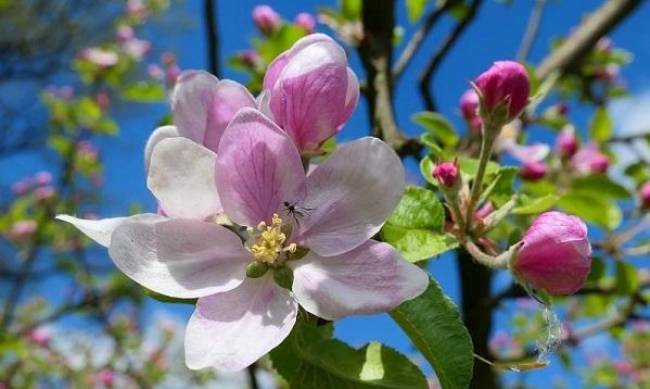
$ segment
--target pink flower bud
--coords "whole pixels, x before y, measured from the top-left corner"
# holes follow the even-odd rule
[[[11,189],[12,191],[15,195],[20,196],[25,194],[31,189],[34,184],[32,180],[28,178],[26,178],[12,184]]]
[[[267,5],[259,5],[254,8],[252,14],[253,21],[263,34],[268,34],[274,30],[279,26],[281,22],[281,18],[279,14],[271,7]]]
[[[566,295],[574,293],[582,287],[590,271],[591,259],[591,246],[587,238],[587,228],[580,218],[555,211],[540,214],[523,236],[523,244],[519,250],[512,264],[513,273],[535,288],[545,290],[549,293]]]
[[[560,102],[562,103],[558,103],[555,107],[556,111],[559,115],[565,116],[567,115],[569,111],[569,107],[567,103],[563,102]]]
[[[606,36],[601,38],[600,38],[596,44],[596,49],[599,51],[604,52],[608,52],[612,50],[613,44],[612,39]]]
[[[60,87],[58,92],[61,98],[66,99],[64,100],[69,100],[73,98],[75,94],[75,91],[73,87],[69,85],[64,85]]]
[[[243,62],[243,64],[249,67],[253,67],[258,63],[260,62],[261,58],[258,52],[254,50],[248,50],[238,54],[239,59]]]
[[[336,134],[351,115],[357,104],[359,93],[359,85],[356,76],[348,66],[346,54],[342,47],[329,37],[323,34],[311,34],[297,41],[292,48],[280,55],[269,65],[264,80],[264,91],[265,97],[261,99],[260,108],[263,112],[267,112],[280,127],[285,130],[301,151],[316,151],[322,142]]]
[[[643,208],[650,209],[650,181],[644,183],[641,187],[639,191],[639,198],[641,202]]]
[[[436,165],[432,173],[433,176],[442,186],[450,188],[456,187],[459,183],[460,177],[460,172],[458,166],[456,162],[443,162]]]
[[[95,96],[95,100],[98,106],[104,111],[108,109],[110,102],[110,98],[108,94],[104,91],[99,91]]]
[[[495,121],[494,125],[502,125],[511,121],[518,116],[527,105],[530,88],[528,76],[525,67],[516,62],[510,61],[499,61],[494,63],[492,67],[482,74],[475,80],[475,84],[479,92],[482,106],[485,111],[481,113],[483,120]],[[501,109],[505,109],[503,113],[499,112]]]
[[[117,28],[116,32],[116,36],[118,40],[122,42],[127,41],[133,38],[134,36],[134,31],[132,27],[128,25],[121,25]]]
[[[311,14],[304,12],[297,14],[294,20],[294,23],[304,29],[308,33],[313,33],[316,25],[315,18]]]
[[[142,17],[146,15],[147,10],[146,6],[142,0],[128,0],[127,5],[127,11],[128,15],[139,18]]]
[[[537,181],[541,179],[545,176],[547,172],[547,168],[545,162],[540,162],[534,161],[536,162],[527,162],[523,164],[521,168],[520,173],[521,178],[527,181]]]
[[[96,384],[98,385],[102,385],[106,387],[113,387],[114,383],[114,373],[112,370],[108,369],[102,369],[102,370],[95,374],[92,381]]]
[[[475,219],[480,220],[482,220],[494,211],[494,207],[491,202],[487,202],[487,203],[477,210],[474,215]]]
[[[555,144],[555,148],[559,155],[564,158],[570,158],[575,155],[578,148],[578,143],[573,126],[568,125],[564,128],[561,133],[557,136]]]
[[[52,198],[55,194],[55,190],[53,186],[48,185],[38,188],[34,193],[34,194],[37,200],[46,200]]]
[[[469,89],[461,96],[459,104],[461,112],[464,118],[469,125],[473,129],[480,129],[481,125],[481,119],[478,112],[479,102],[479,97],[473,89]]]
[[[178,65],[174,64],[173,64],[167,68],[166,73],[166,77],[167,83],[171,85],[175,84],[176,81],[178,77],[181,73],[181,69]]]

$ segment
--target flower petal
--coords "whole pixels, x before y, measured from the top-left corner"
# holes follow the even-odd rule
[[[149,137],[145,146],[145,171],[148,172],[150,164],[151,157],[153,150],[157,143],[164,139],[172,137],[177,137],[179,136],[177,128],[174,126],[168,125],[156,128]]]
[[[366,137],[339,147],[332,156],[317,167],[307,178],[307,196],[302,206],[308,210],[307,216],[300,223],[300,235],[304,245],[322,256],[331,256],[344,253],[360,245],[378,232],[388,216],[397,205],[403,192],[405,184],[404,172],[400,159],[391,148],[379,139]]]
[[[127,221],[152,219],[158,217],[158,215],[152,214],[142,214],[129,217],[119,217],[96,220],[84,219],[77,218],[69,215],[57,215],[56,219],[70,223],[90,238],[102,246],[107,247],[110,245],[112,234],[117,227]]]
[[[270,276],[257,279],[248,278],[241,286],[228,292],[201,298],[187,326],[185,338],[185,351],[186,365],[191,369],[213,367],[221,371],[232,372],[246,368],[282,342],[289,334],[295,323],[298,307],[288,290],[278,287]]]
[[[314,253],[310,253],[300,261],[290,262],[294,270],[293,292],[300,305],[313,314],[328,320],[335,320],[345,316],[356,314],[370,314],[388,311],[403,302],[418,296],[428,287],[428,276],[424,271],[415,265],[406,261],[388,244],[370,240],[359,247],[347,253],[333,257],[321,257]]]
[[[208,113],[207,124],[207,128],[204,139],[204,143],[207,148],[216,151],[218,147],[221,137],[227,126],[235,115],[241,108],[246,107],[255,108],[257,104],[254,97],[251,94],[244,86],[236,82],[229,80],[220,80],[217,85],[215,92],[213,104]]]
[[[219,212],[221,207],[215,181],[216,154],[210,150],[197,144],[186,138],[178,137],[161,140],[156,146],[152,154],[151,163],[148,176],[147,186],[160,202],[161,206],[167,216],[178,218],[187,218],[203,220]]]
[[[204,71],[183,71],[177,79],[171,98],[171,102],[174,119],[180,135],[193,140],[198,143],[203,144],[208,120],[208,114],[214,100],[214,95],[219,81],[216,77],[209,73]]]
[[[274,123],[257,110],[246,108],[239,111],[224,133],[218,150],[216,180],[220,198],[226,214],[239,225],[254,226],[261,221],[270,221],[273,214],[281,210],[284,201],[294,202],[302,199],[304,195],[305,175],[298,152],[293,143]]]
[[[162,216],[142,222],[138,221],[123,223],[114,231],[109,249],[109,254],[117,267],[129,277],[141,285],[158,293],[173,297],[184,298],[195,298],[233,289],[245,279],[245,265],[250,259],[250,254],[246,251],[237,235],[218,224],[186,219],[169,219]]]

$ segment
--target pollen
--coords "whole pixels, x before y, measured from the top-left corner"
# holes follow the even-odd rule
[[[263,222],[259,223],[253,233],[252,241],[248,248],[257,261],[274,264],[278,262],[282,253],[287,252],[294,253],[297,248],[296,244],[292,243],[286,246],[284,245],[287,238],[286,234],[282,230],[283,222],[278,214],[273,214],[270,226]]]

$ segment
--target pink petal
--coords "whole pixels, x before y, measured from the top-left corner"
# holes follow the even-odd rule
[[[301,306],[314,315],[330,320],[335,320],[345,316],[356,314],[370,314],[388,311],[405,301],[418,296],[428,287],[428,276],[422,269],[406,261],[388,244],[370,240],[359,247],[347,253],[332,257],[321,257],[314,253],[310,253],[302,260],[291,262],[294,272],[293,292]]]
[[[160,202],[161,207],[168,216],[176,218],[187,218],[203,220],[221,211],[221,207],[215,181],[216,153],[185,138],[177,137],[161,140],[155,147],[152,154],[147,183],[148,187]]]
[[[168,125],[156,128],[149,137],[145,146],[145,171],[148,172],[150,164],[151,156],[154,148],[157,143],[164,139],[172,137],[177,137],[179,136],[177,128],[174,126]]]
[[[70,223],[90,238],[102,246],[107,247],[110,245],[112,235],[115,229],[126,221],[147,220],[156,219],[159,215],[151,214],[142,214],[129,217],[120,217],[103,219],[97,220],[81,219],[68,215],[57,215],[55,219]]]
[[[264,89],[271,89],[277,80],[278,77],[290,59],[294,57],[296,53],[297,53],[306,47],[317,42],[333,42],[332,38],[324,34],[319,33],[315,34],[311,34],[296,41],[292,47],[288,50],[276,57],[272,63],[268,66],[263,83]]]
[[[114,231],[108,253],[118,268],[129,277],[146,288],[167,296],[182,298],[195,298],[230,290],[238,286],[245,279],[245,267],[251,256],[244,248],[238,236],[227,229],[217,224],[185,219],[169,219],[162,216],[142,222],[138,221],[123,223]]]
[[[307,196],[302,207],[309,210],[307,215],[300,223],[303,244],[318,254],[324,256],[332,256],[344,253],[362,244],[379,231],[386,219],[399,202],[405,186],[405,175],[400,159],[392,149],[379,139],[367,137],[339,146],[331,157],[318,166],[307,178]]]
[[[231,80],[219,80],[209,73],[202,71],[186,71],[181,74],[176,82],[172,98],[172,107],[174,114],[174,120],[178,127],[179,134],[216,151],[223,132],[232,118],[239,109],[245,107],[255,107],[256,103],[254,98],[245,87]]]
[[[293,143],[278,127],[260,112],[249,108],[245,108],[239,111],[224,133],[218,150],[216,180],[220,198],[226,214],[239,225],[254,226],[263,221],[270,221],[273,214],[282,211],[284,201],[295,202],[304,198],[305,175],[298,152]]]
[[[212,367],[220,371],[231,372],[241,370],[252,364],[265,354],[280,344],[289,334],[295,323],[298,307],[288,290],[278,287],[270,276],[257,279],[247,278],[243,284],[231,291],[201,298],[188,324],[185,337],[185,352],[186,364],[191,370]]]
[[[343,125],[346,120],[351,116],[356,107],[358,103],[360,90],[359,83],[356,74],[348,66],[347,71],[348,77],[347,88],[344,111],[341,114],[341,119],[339,125]]]

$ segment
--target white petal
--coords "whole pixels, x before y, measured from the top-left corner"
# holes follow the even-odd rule
[[[77,218],[69,215],[57,215],[56,219],[70,223],[90,238],[99,244],[105,247],[109,247],[111,240],[111,235],[116,228],[127,220],[145,220],[151,218],[157,218],[157,215],[151,214],[141,214],[130,217],[120,217],[95,220]]]
[[[303,204],[297,204],[308,211],[304,220],[300,220],[301,234],[304,245],[323,257],[344,253],[358,246],[377,233],[402,196],[405,184],[405,175],[400,159],[392,149],[379,139],[366,137],[339,147],[332,155],[307,176],[307,196]]]
[[[251,256],[244,248],[241,241],[237,235],[220,225],[187,219],[170,219],[159,215],[156,219],[123,223],[114,231],[109,249],[109,254],[117,267],[129,277],[145,287],[163,295],[181,298],[196,298],[235,288],[245,279],[245,267]]]
[[[335,320],[348,315],[385,312],[408,300],[418,296],[428,287],[428,276],[424,271],[415,265],[404,260],[390,245],[370,240],[352,251],[335,257],[319,257],[315,252],[298,261],[290,262],[294,270],[293,292],[300,305],[313,314],[329,320]]]
[[[167,125],[156,128],[153,133],[149,137],[145,146],[145,171],[148,172],[150,164],[151,157],[153,150],[157,143],[164,139],[172,137],[178,137],[179,135],[176,126]]]
[[[201,298],[188,324],[185,337],[185,357],[187,366],[191,369],[199,369],[210,367],[227,372],[237,371],[247,367],[281,343],[289,334],[295,323],[298,308],[289,291],[276,285],[271,276],[267,276],[257,279],[247,278],[242,285],[231,291]]]
[[[149,188],[159,201],[166,215],[177,218],[189,218],[203,220],[219,212],[221,207],[215,181],[216,154],[210,150],[186,138],[179,137],[161,140],[155,147],[152,155],[147,184]]]

